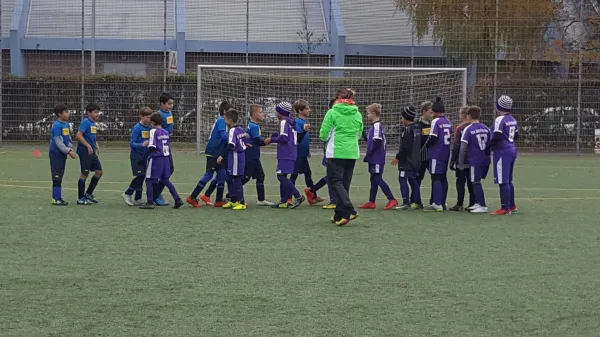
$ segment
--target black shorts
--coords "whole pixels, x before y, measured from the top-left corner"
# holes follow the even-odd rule
[[[246,161],[245,170],[245,178],[249,180],[251,179],[262,180],[264,181],[265,176],[264,172],[260,158],[255,158],[257,159],[251,159]]]
[[[50,161],[51,174],[52,180],[62,180],[64,173],[67,159],[67,155],[60,153],[52,153],[52,151],[49,155]]]
[[[298,174],[312,175],[312,173],[309,162],[308,157],[298,157],[295,163],[295,173]]]
[[[210,171],[214,172],[227,167],[227,164],[225,156],[220,164],[217,163],[217,161],[218,157],[212,156],[207,156],[206,167],[206,172]]]
[[[95,153],[91,155],[87,154],[87,149],[85,152],[81,151],[82,152],[78,153],[80,160],[81,172],[86,174],[90,172],[101,171],[102,167],[98,157]]]
[[[145,177],[146,171],[147,165],[146,167],[146,162],[140,164],[138,159],[136,159],[130,158],[131,167],[133,176],[138,177],[140,176]]]

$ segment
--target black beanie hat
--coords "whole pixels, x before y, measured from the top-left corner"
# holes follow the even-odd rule
[[[432,111],[435,113],[445,113],[445,109],[444,104],[441,97],[436,97],[435,101],[432,106]]]
[[[403,118],[409,121],[414,121],[416,117],[416,111],[415,107],[411,106],[407,106],[409,107],[405,107],[401,113],[401,114]]]

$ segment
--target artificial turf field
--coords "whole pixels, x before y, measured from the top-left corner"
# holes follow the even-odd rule
[[[95,193],[102,203],[90,206],[75,206],[79,160],[68,160],[63,193],[69,207],[51,207],[49,165],[45,146],[42,157],[32,157],[33,146],[7,145],[0,150],[0,336],[454,336],[600,336],[600,159],[592,156],[546,155],[521,155],[516,163],[515,184],[519,213],[505,217],[459,213],[425,213],[418,211],[361,211],[359,219],[340,229],[327,220],[332,212],[304,205],[293,211],[254,207],[255,190],[252,182],[244,190],[250,206],[245,212],[206,208],[140,210],[125,205],[120,197],[131,179],[127,149],[106,149],[100,154],[105,173]],[[189,194],[204,170],[204,157],[175,151],[175,184],[182,196]],[[368,197],[368,175],[363,162],[356,167],[351,196],[356,205]],[[268,198],[277,199],[274,158],[264,155]],[[490,211],[499,208],[498,191],[489,178],[485,185]],[[398,196],[397,170],[387,165],[386,179]],[[324,173],[317,155],[312,161],[315,181]],[[455,191],[451,180],[449,203],[454,202]],[[423,194],[428,196],[430,183],[424,182]],[[378,200],[381,209],[385,200]]]

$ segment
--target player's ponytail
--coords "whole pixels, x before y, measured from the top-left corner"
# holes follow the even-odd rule
[[[336,96],[339,99],[350,99],[354,98],[355,94],[355,92],[353,89],[349,88],[342,88],[337,91]]]

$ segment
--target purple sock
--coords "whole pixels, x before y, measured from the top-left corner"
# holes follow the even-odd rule
[[[153,179],[146,179],[146,190],[147,200],[147,204],[154,204],[154,184],[158,183]]]
[[[439,206],[442,206],[443,198],[443,188],[441,178],[439,175],[432,175],[432,202]]]
[[[168,189],[173,198],[176,200],[180,199],[180,197],[173,184],[168,180],[167,179],[164,183],[165,185]]]
[[[411,188],[411,199],[412,203],[415,203],[420,205],[422,204],[419,181],[415,178],[410,178],[409,177],[408,182]]]
[[[393,200],[395,199],[391,190],[389,186],[383,179],[383,178],[382,174],[378,174],[376,177],[377,179],[377,183],[388,200]]]
[[[500,194],[501,204],[502,209],[506,210],[506,211],[510,210],[510,188],[509,184],[500,184],[499,186],[500,190]]]
[[[510,189],[510,196],[509,200],[510,202],[510,206],[511,208],[516,206],[515,200],[514,187],[513,182],[509,183]]]
[[[370,180],[370,186],[369,201],[373,203],[375,203],[378,190],[378,184],[376,179],[376,175],[375,173],[371,173]]]
[[[400,177],[399,179],[401,195],[402,195],[403,204],[407,205],[410,204],[410,193],[409,189],[408,178],[404,177]]]
[[[475,202],[481,206],[486,206],[484,194],[484,191],[481,182],[473,182],[473,189],[475,196]]]

